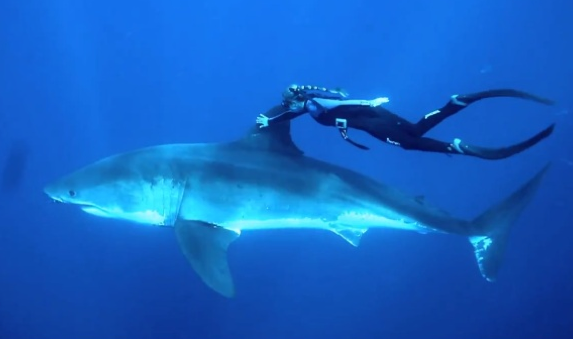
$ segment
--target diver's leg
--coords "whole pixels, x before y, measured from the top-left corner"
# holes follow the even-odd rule
[[[425,137],[418,137],[412,132],[413,124],[400,120],[397,125],[381,124],[371,124],[369,128],[363,130],[379,140],[389,144],[397,146],[407,150],[416,150],[428,152],[432,152],[450,154],[455,154],[460,153],[454,146],[452,143],[437,140]]]
[[[452,143],[445,142],[429,138],[418,136],[417,126],[409,121],[385,109],[376,109],[376,115],[368,119],[356,120],[355,118],[353,127],[368,133],[375,138],[383,142],[400,147],[407,150],[416,150],[429,152],[446,153],[459,153]]]
[[[554,129],[554,123],[547,128],[538,133],[532,137],[522,142],[507,147],[499,148],[488,148],[470,145],[467,144],[456,138],[452,144],[455,150],[461,154],[478,157],[483,159],[496,160],[507,158],[517,154],[533,146],[541,141],[551,135]]]
[[[507,97],[518,98],[533,101],[547,105],[553,105],[554,101],[522,91],[510,89],[495,89],[475,93],[451,96],[449,102],[441,108],[427,114],[415,124],[419,136],[423,136],[424,134],[447,118],[457,113],[469,105],[477,101],[484,99],[498,97]]]
[[[448,154],[452,154],[459,153],[452,143],[442,141],[430,138],[424,137],[413,137],[409,136],[399,139],[393,139],[387,138],[386,142],[393,144],[407,150],[415,150],[427,152],[431,152]]]
[[[416,137],[398,129],[390,131],[386,130],[384,134],[379,131],[366,131],[371,135],[380,140],[389,144],[395,145],[407,150],[414,150],[450,154],[457,154],[476,157],[491,160],[497,160],[507,158],[517,154],[535,145],[552,134],[554,127],[554,123],[552,125],[528,139],[520,143],[506,147],[496,148],[489,148],[470,145],[456,138],[452,143],[445,142],[425,137]]]

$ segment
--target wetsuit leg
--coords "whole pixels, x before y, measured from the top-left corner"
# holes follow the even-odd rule
[[[384,141],[390,144],[395,145],[407,150],[415,150],[429,152],[443,153],[448,154],[459,153],[452,143],[442,141],[430,138],[424,137],[415,137],[405,134],[400,136],[388,137]]]
[[[407,150],[415,150],[451,154],[459,154],[481,158],[494,160],[507,158],[523,151],[535,145],[552,134],[555,125],[552,125],[528,139],[522,142],[507,147],[495,148],[488,148],[466,144],[457,138],[452,142],[446,142],[421,136],[416,125],[399,116],[385,109],[376,109],[374,114],[362,119],[353,119],[351,127],[359,129],[366,132],[379,140],[392,145],[395,145]]]
[[[532,101],[547,105],[554,105],[553,101],[533,94],[517,90],[509,89],[494,89],[475,93],[459,95],[453,95],[448,103],[441,108],[425,115],[415,126],[417,132],[419,136],[423,136],[424,134],[447,118],[457,113],[469,105],[477,101],[484,99],[498,97],[507,97],[518,98]]]
[[[488,148],[466,144],[457,138],[452,143],[415,135],[415,125],[395,115],[389,115],[382,119],[373,119],[364,130],[372,136],[386,143],[397,146],[407,150],[413,150],[442,153],[447,154],[458,154],[492,160],[497,160],[507,158],[522,152],[538,143],[552,134],[554,128],[554,124],[543,130],[532,137],[522,142],[507,147],[495,148]]]
[[[421,137],[417,135],[415,125],[408,121],[390,112],[385,112],[378,117],[370,119],[367,124],[362,125],[360,129],[366,132],[377,139],[392,145],[398,146],[407,150],[415,150],[442,153],[460,153],[451,143],[425,137]]]

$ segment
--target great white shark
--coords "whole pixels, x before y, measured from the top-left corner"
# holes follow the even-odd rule
[[[354,246],[358,246],[362,235],[370,229],[388,228],[425,233],[446,233],[466,237],[472,245],[481,275],[489,281],[494,281],[500,268],[511,228],[532,198],[549,167],[549,163],[513,193],[472,220],[458,218],[417,198],[409,196],[360,173],[306,156],[291,140],[290,123],[285,123],[263,129],[253,127],[245,137],[231,142],[217,143],[171,144],[149,147],[105,158],[76,171],[46,186],[43,191],[55,201],[81,206],[82,211],[101,217],[127,220],[135,223],[173,227],[181,249],[190,264],[204,283],[223,296],[232,297],[236,292],[227,259],[227,248],[244,231],[277,229],[323,229],[333,232]]]

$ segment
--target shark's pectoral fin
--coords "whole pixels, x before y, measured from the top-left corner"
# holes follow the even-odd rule
[[[185,256],[195,271],[200,277],[204,283],[217,292],[226,297],[234,297],[234,285],[227,259],[227,249],[230,243],[239,237],[239,233],[214,225],[197,221],[177,221],[175,224],[175,232],[180,246]]]
[[[358,247],[363,234],[369,229],[367,228],[361,229],[353,228],[342,226],[333,226],[330,230],[341,237],[353,246]]]

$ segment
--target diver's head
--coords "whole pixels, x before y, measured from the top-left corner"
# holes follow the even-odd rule
[[[295,84],[291,84],[284,90],[282,94],[283,100],[288,101],[295,100],[293,99],[301,94],[301,87]]]
[[[304,107],[305,98],[301,91],[301,87],[295,84],[292,84],[285,89],[282,94],[283,99],[282,104],[285,108],[287,108],[292,111],[301,111]]]

